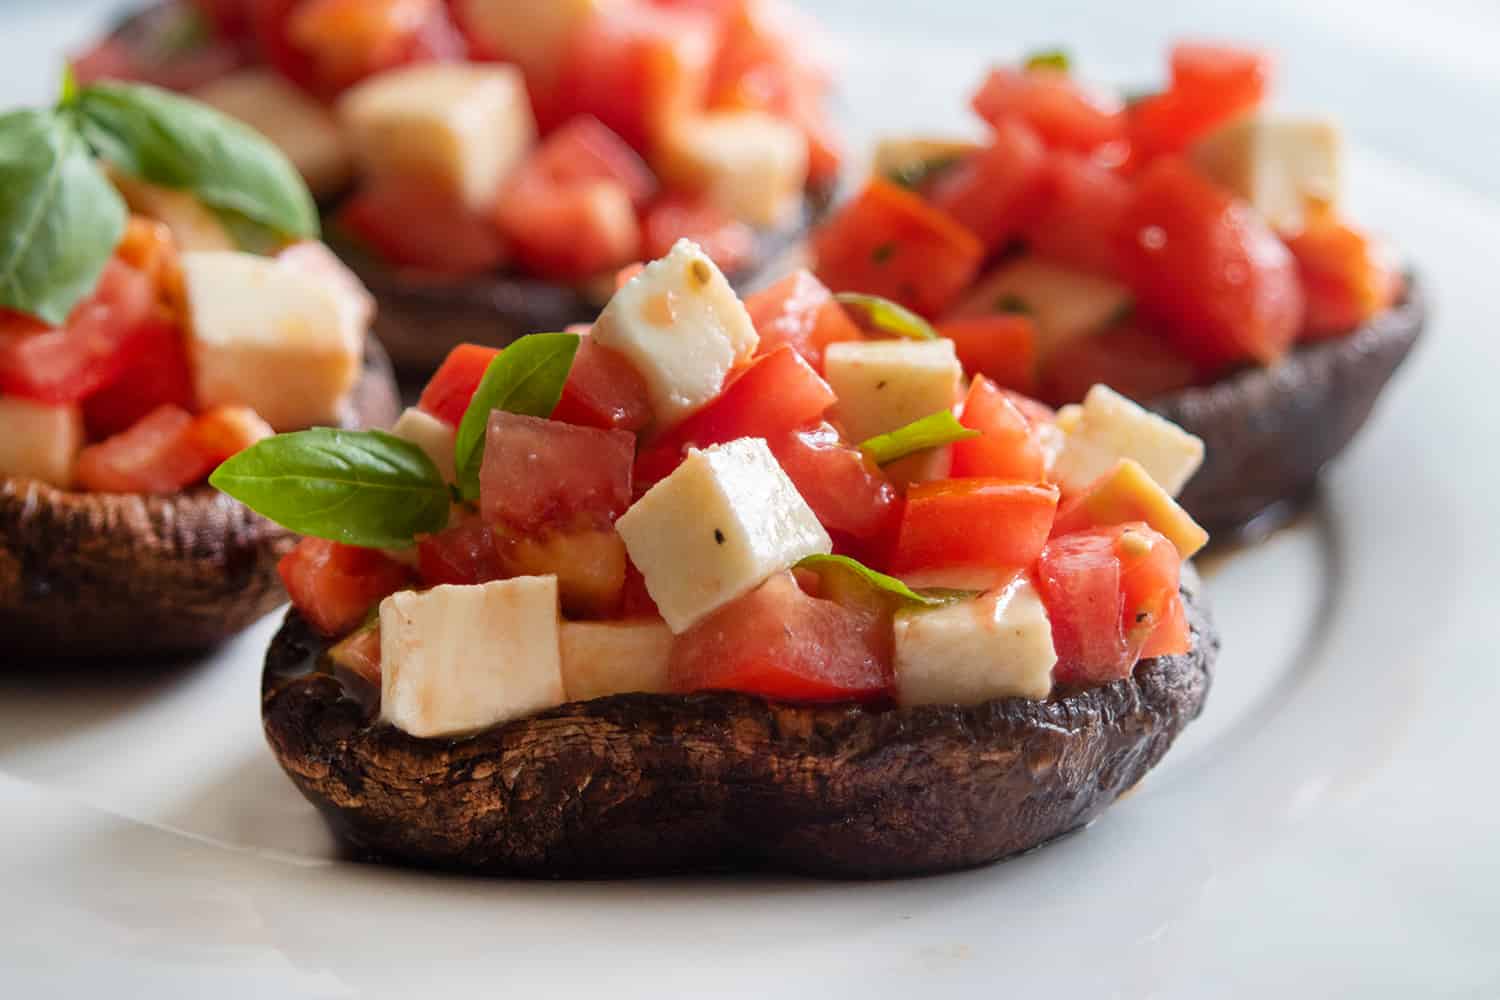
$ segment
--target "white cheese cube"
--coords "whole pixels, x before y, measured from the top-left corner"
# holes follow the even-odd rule
[[[301,174],[314,194],[321,196],[335,193],[349,181],[351,160],[345,139],[333,114],[321,104],[282,77],[268,70],[252,69],[238,72],[211,82],[193,93],[196,98],[256,129],[279,148]]]
[[[798,212],[808,173],[808,144],[805,134],[788,122],[759,111],[694,114],[676,120],[664,139],[655,163],[662,175],[681,188],[702,192],[710,201],[736,219],[761,228],[775,228]]]
[[[235,241],[220,219],[193,195],[144,182],[116,170],[110,170],[111,179],[132,212],[165,224],[178,248],[183,252],[237,249]]]
[[[668,666],[674,635],[663,621],[653,620],[590,622],[563,622],[561,626],[561,666],[565,692],[568,701],[580,701],[632,692],[663,693],[668,691]]]
[[[361,332],[361,337],[369,330],[376,314],[376,301],[358,276],[321,241],[305,240],[284,248],[275,257],[284,266],[301,271],[323,282],[338,295],[344,322]]]
[[[392,434],[416,445],[429,457],[448,483],[457,483],[455,463],[456,428],[422,410],[413,407],[405,410],[392,428]]]
[[[831,539],[778,463],[763,438],[746,438],[703,450],[693,450],[678,469],[654,486],[617,521],[616,526],[656,605],[674,633],[681,633],[712,612],[811,554],[831,552]]]
[[[1133,297],[1127,286],[1110,279],[1070,269],[1033,257],[1022,257],[1002,265],[980,280],[954,310],[954,316],[977,316],[1018,310],[1030,316],[1036,325],[1038,358],[1042,362],[1060,347],[1074,340],[1100,332],[1117,322],[1132,307]]]
[[[1195,166],[1209,177],[1246,200],[1276,230],[1292,233],[1302,230],[1308,208],[1319,209],[1335,206],[1339,198],[1342,145],[1338,128],[1330,122],[1317,119],[1272,118],[1245,118],[1229,123],[1197,143],[1189,153]]]
[[[900,612],[895,619],[895,674],[898,702],[903,705],[942,704],[973,705],[1004,697],[1045,698],[1052,688],[1052,671],[1058,659],[1046,610],[1033,584],[1022,574],[1001,590],[933,610]]]
[[[389,596],[380,606],[382,682],[381,717],[403,731],[418,737],[448,737],[465,735],[558,705],[565,700],[560,665],[557,588],[553,577],[518,577],[474,586],[440,586],[424,592],[408,591]]]
[[[613,5],[617,5],[617,0],[496,0],[458,0],[465,29],[487,54],[518,64],[530,80],[549,85],[555,82],[573,34],[586,20]]]
[[[623,354],[644,379],[652,402],[658,431],[678,422],[717,396],[730,369],[752,356],[760,340],[748,312],[718,267],[694,242],[680,239],[667,256],[651,263],[614,295],[594,326],[592,336],[597,343]]]
[[[882,340],[830,344],[825,353],[825,378],[839,399],[833,412],[851,440],[858,443],[952,407],[959,398],[963,373],[952,340],[941,339],[932,341]]]
[[[1152,413],[1107,387],[1098,384],[1090,390],[1081,407],[1066,407],[1059,413],[1059,425],[1067,435],[1053,470],[1053,478],[1065,493],[1080,493],[1113,468],[1122,457],[1136,460],[1162,489],[1175,498],[1202,464],[1206,450],[1203,441],[1157,414]]]
[[[84,428],[80,408],[75,405],[48,405],[13,397],[0,397],[0,476],[34,479],[61,488],[68,488],[72,483],[76,459],[84,443]]]
[[[469,209],[480,214],[492,208],[504,182],[535,144],[537,130],[522,74],[516,66],[470,63],[428,63],[382,73],[353,88],[340,101],[339,114],[359,168],[369,177],[417,178],[446,187]]]
[[[184,253],[182,263],[191,323],[190,345],[198,402],[203,406],[249,406],[279,432],[337,422],[342,406],[358,378],[362,360],[364,330],[352,325],[349,304],[335,284],[317,274],[270,259],[237,252]]]

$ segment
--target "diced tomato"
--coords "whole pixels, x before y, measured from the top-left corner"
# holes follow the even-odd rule
[[[204,411],[195,418],[191,436],[192,446],[207,456],[210,462],[216,466],[275,433],[272,427],[251,408],[240,406],[217,406]]]
[[[1178,43],[1171,54],[1172,81],[1168,90],[1137,103],[1129,111],[1129,132],[1133,163],[1143,164],[1160,155],[1180,153],[1216,128],[1257,108],[1268,90],[1272,68],[1270,57],[1263,52],[1222,45],[1198,43]]]
[[[760,337],[759,352],[767,355],[783,345],[792,346],[817,372],[822,370],[824,352],[829,344],[863,339],[863,334],[838,302],[834,300],[831,291],[808,270],[799,269],[771,286],[748,296],[744,302]]]
[[[582,114],[569,120],[545,138],[523,165],[523,169],[551,184],[565,186],[595,181],[612,181],[622,186],[637,209],[645,208],[658,193],[658,183],[653,173],[638,153],[617,134],[592,115]]]
[[[1295,262],[1283,243],[1247,205],[1205,179],[1181,159],[1162,158],[1142,175],[1124,219],[1120,244],[1124,270],[1145,311],[1160,322],[1174,345],[1210,373],[1243,360],[1272,364],[1286,352],[1302,326],[1304,298]]]
[[[194,417],[177,406],[165,405],[153,411],[127,430],[83,449],[77,462],[77,482],[84,490],[108,493],[137,493],[167,495],[204,480],[216,465],[214,457],[196,446],[193,436]]]
[[[527,576],[555,576],[561,610],[570,619],[612,618],[619,612],[626,580],[628,557],[623,540],[613,527],[551,528],[540,533],[515,531],[496,525],[495,536],[498,554],[506,577]]]
[[[612,180],[593,180],[559,185],[521,166],[496,205],[496,221],[500,231],[512,244],[519,264],[530,273],[557,281],[583,281],[615,270],[640,258],[642,241],[640,225],[627,188]]]
[[[493,529],[478,516],[469,516],[455,522],[440,533],[422,536],[418,541],[419,573],[424,586],[480,584],[504,578],[506,574],[498,553]]]
[[[469,277],[494,270],[507,260],[507,251],[502,237],[490,220],[472,213],[438,186],[414,181],[385,181],[364,185],[342,205],[337,214],[337,223],[391,266],[452,278]]]
[[[782,573],[726,606],[675,638],[668,673],[674,691],[732,690],[780,701],[803,702],[873,701],[887,697],[894,683],[889,620],[802,593],[791,573]]]
[[[409,569],[378,550],[353,547],[317,538],[305,538],[279,563],[278,570],[294,606],[313,627],[325,636],[341,636],[358,627],[376,605],[386,597],[411,585],[412,579]]]
[[[1045,191],[1039,215],[1024,229],[1023,237],[1033,252],[1040,256],[1080,270],[1108,277],[1117,275],[1120,269],[1117,254],[1118,233],[1131,196],[1130,184],[1114,172],[1081,155],[1065,152],[1051,154],[1046,168]]]
[[[893,535],[899,518],[901,505],[895,489],[879,467],[862,451],[844,440],[836,429],[828,423],[821,423],[767,439],[776,458],[824,527],[837,535],[865,542],[879,541]]]
[[[836,402],[836,396],[827,384],[791,346],[783,346],[751,363],[731,379],[718,397],[664,434],[641,452],[636,464],[636,477],[643,486],[665,478],[682,460],[689,446],[705,447],[747,437],[771,438],[817,420]]]
[[[99,440],[124,432],[158,407],[169,404],[190,411],[195,407],[195,391],[185,335],[176,324],[157,317],[149,317],[129,334],[127,342],[122,345],[122,363],[119,376],[108,385],[83,400],[83,410],[90,439]]]
[[[927,204],[920,196],[882,179],[873,179],[864,190],[813,233],[811,241],[817,264],[816,273],[833,291],[855,291],[884,296],[930,317],[941,314],[974,279],[985,256],[984,245],[950,216]]]
[[[1053,675],[1062,684],[1103,684],[1127,677],[1159,625],[1172,617],[1171,601],[1177,594],[1180,561],[1173,544],[1143,524],[1130,524],[1067,535],[1049,542],[1037,563],[1037,583],[1050,617],[1059,661]]]
[[[569,531],[580,528],[609,528],[631,503],[631,475],[636,437],[627,431],[595,429],[496,410],[490,417],[481,473],[481,512],[488,523],[525,535],[539,535],[551,530]]]
[[[1009,395],[982,375],[973,380],[962,408],[960,421],[964,426],[982,432],[980,437],[957,442],[952,445],[951,475],[956,479],[971,478],[1007,479],[1022,482],[1042,482],[1046,473],[1046,453],[1030,419],[1018,408]]]
[[[661,619],[660,612],[645,586],[644,577],[632,562],[627,561],[625,583],[623,589],[621,603],[621,617],[625,619],[638,619],[642,618]]]
[[[971,101],[974,111],[994,127],[1008,119],[1019,119],[1035,130],[1049,147],[1087,152],[1124,137],[1126,121],[1121,103],[1116,98],[1085,89],[1065,72],[1047,68],[1025,70],[1001,67],[993,70]]]
[[[1037,332],[1035,322],[1029,316],[1015,313],[1002,313],[949,320],[938,326],[938,334],[953,341],[957,355],[967,373],[983,375],[1003,386],[1023,392],[1034,392],[1037,379]]]
[[[1149,659],[1162,656],[1183,655],[1191,650],[1191,634],[1182,597],[1177,593],[1169,602],[1162,619],[1151,634],[1141,652],[1141,659]]]
[[[1194,364],[1159,335],[1128,324],[1092,336],[1077,338],[1059,347],[1049,359],[1043,378],[1043,396],[1057,405],[1079,402],[1095,384],[1104,384],[1135,400],[1143,402],[1160,395],[1191,386],[1198,380]]]
[[[329,649],[327,656],[337,669],[343,670],[366,683],[377,687],[381,684],[382,664],[381,635],[379,624],[377,622],[355,631]]]
[[[1385,249],[1367,235],[1339,219],[1313,219],[1302,232],[1287,239],[1287,245],[1296,260],[1303,287],[1307,297],[1307,311],[1302,334],[1303,339],[1313,340],[1339,336],[1353,331],[1392,305],[1400,294],[1403,279]]]
[[[636,431],[650,423],[652,414],[648,393],[643,379],[623,356],[598,344],[587,335],[581,340],[559,402],[551,419],[581,426]]]
[[[1047,159],[1046,150],[1037,134],[1021,120],[1007,117],[996,122],[988,145],[941,172],[926,191],[929,200],[973,232],[991,251],[999,249],[1024,229],[1042,211]]]
[[[185,311],[185,295],[179,248],[170,228],[161,222],[138,215],[131,215],[124,234],[115,252],[117,259],[142,274],[155,290],[157,302],[174,317],[180,317]]]
[[[44,403],[59,404],[76,402],[114,383],[133,361],[134,335],[149,318],[154,307],[154,289],[147,276],[116,259],[109,260],[93,293],[74,308],[65,325],[51,329],[24,318],[8,320],[0,329],[0,392]]]
[[[454,427],[459,425],[489,365],[501,353],[499,349],[465,343],[454,348],[427,384],[419,400],[418,408]]]
[[[468,48],[452,22],[447,5],[439,0],[255,0],[251,8],[251,25],[261,57],[285,77],[316,96],[329,99],[368,76],[407,64],[463,59]]]
[[[1023,568],[1032,565],[1046,544],[1061,495],[1055,486],[995,479],[954,479],[914,485],[908,493],[893,561],[896,573],[943,568]]]
[[[753,229],[703,198],[684,195],[670,195],[657,200],[645,213],[642,224],[642,255],[648,259],[657,259],[667,255],[678,240],[684,238],[690,239],[699,245],[723,272],[732,275],[750,266],[755,259],[757,238]]]
[[[197,12],[181,4],[162,4],[138,12],[98,43],[70,60],[73,72],[80,86],[104,80],[120,80],[144,83],[178,91],[191,91],[231,73],[244,62],[240,47],[222,38],[194,37],[195,31],[200,35]]]

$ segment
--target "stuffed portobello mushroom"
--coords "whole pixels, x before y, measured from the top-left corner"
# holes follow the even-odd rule
[[[314,0],[248,5],[169,0],[130,17],[74,63],[82,79],[124,77],[179,87],[260,129],[285,149],[318,194],[335,245],[380,302],[375,330],[401,370],[426,378],[459,342],[500,346],[527,332],[590,322],[612,291],[615,271],[664,254],[682,236],[696,240],[740,289],[764,284],[779,257],[827,207],[839,170],[840,148],[823,110],[830,83],[805,20],[776,0],[754,0],[710,6],[632,1],[609,4],[537,4],[528,0],[401,0],[373,5],[357,0]],[[228,237],[187,218],[182,227],[210,244]]]
[[[1062,407],[1062,423],[1092,419],[1085,395],[1101,382],[1159,412],[1209,443],[1207,464],[1182,495],[1183,506],[1221,539],[1297,506],[1366,420],[1380,392],[1422,333],[1426,310],[1419,287],[1339,207],[1341,148],[1338,130],[1324,119],[1281,115],[1261,109],[1272,70],[1263,52],[1189,42],[1172,48],[1169,82],[1158,92],[1131,102],[1079,81],[1062,52],[1042,53],[1019,67],[996,67],[971,99],[989,134],[978,143],[912,138],[888,140],[877,149],[874,179],[813,234],[816,274],[833,290],[884,294],[923,315],[954,341],[966,369]]]
[[[285,600],[275,565],[295,542],[290,533],[206,486],[218,464],[274,433],[319,424],[350,427],[388,423],[399,411],[393,373],[384,352],[366,336],[373,303],[356,278],[319,242],[312,200],[290,163],[260,137],[215,111],[155,88],[120,84],[80,86],[70,81],[57,108],[0,114],[0,436],[0,631],[9,650],[41,658],[117,657],[202,650],[244,629]],[[129,210],[120,190],[149,184],[232,226],[260,250],[183,251],[163,222]]]
[[[1208,536],[1174,499],[1204,459],[1201,440],[1105,388],[1095,390],[1109,415],[1065,428],[1047,406],[963,372],[954,344],[893,302],[868,296],[836,297],[804,271],[742,301],[705,251],[685,240],[623,284],[586,333],[530,334],[502,350],[467,344],[455,350],[389,434],[310,432],[268,438],[218,468],[212,483],[307,538],[280,565],[294,607],[267,656],[261,708],[268,742],[288,775],[351,848],[383,860],[487,874],[563,877],[756,868],[835,876],[892,877],[980,864],[1028,849],[1088,822],[1152,768],[1203,706],[1218,645],[1190,559]],[[1084,492],[1063,487],[1103,463]]]

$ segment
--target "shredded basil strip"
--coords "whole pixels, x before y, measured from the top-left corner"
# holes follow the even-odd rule
[[[876,571],[856,560],[846,556],[817,554],[806,557],[796,564],[797,568],[809,570],[826,579],[833,574],[846,574],[879,596],[894,603],[899,607],[934,608],[954,603],[972,596],[970,592],[954,591],[918,592],[898,579]]]
[[[835,299],[850,312],[861,326],[890,336],[914,340],[934,340],[939,338],[933,326],[920,316],[903,306],[882,297],[858,293],[847,292],[836,294]]]
[[[927,416],[905,426],[862,442],[860,447],[873,461],[882,466],[919,452],[979,436],[980,432],[962,425],[951,409]]]
[[[1027,56],[1024,63],[1024,67],[1027,71],[1042,69],[1059,71],[1065,73],[1069,72],[1071,68],[1071,59],[1067,51],[1060,48],[1053,48],[1032,53]]]

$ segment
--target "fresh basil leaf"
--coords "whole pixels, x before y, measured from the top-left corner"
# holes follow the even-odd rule
[[[917,314],[894,302],[878,296],[847,292],[836,294],[835,299],[853,314],[860,326],[895,337],[916,340],[938,340],[938,335],[930,323]]]
[[[85,136],[100,156],[127,173],[154,184],[188,192],[211,209],[238,216],[287,239],[317,238],[319,227],[316,205],[297,170],[271,142],[249,127],[201,103],[144,84],[98,83],[82,88],[73,103],[81,119]]]
[[[847,580],[853,580],[882,598],[895,604],[898,609],[902,607],[936,608],[970,596],[962,592],[952,592],[952,596],[922,593],[914,590],[900,580],[874,570],[847,556],[814,554],[806,557],[796,564],[796,568],[812,571],[825,580],[841,575]]]
[[[24,110],[0,115],[0,305],[56,325],[64,322],[73,306],[91,292],[124,232],[127,213],[122,199],[99,170],[67,112]]]
[[[1057,48],[1033,52],[1025,58],[1024,67],[1028,71],[1041,69],[1058,71],[1065,73],[1069,72],[1071,68],[1071,60],[1069,55],[1065,50]]]
[[[458,428],[455,444],[455,462],[462,496],[469,501],[478,497],[484,444],[491,412],[498,410],[544,418],[549,417],[558,404],[581,339],[577,334],[545,333],[524,336],[512,343],[491,361]]]
[[[859,447],[879,465],[883,466],[912,454],[979,436],[979,431],[962,426],[951,409],[925,417],[898,429],[872,438],[862,443]]]
[[[321,428],[269,437],[225,462],[210,476],[210,484],[271,520],[297,533],[362,547],[393,548],[409,546],[418,534],[441,531],[447,524],[450,507],[450,490],[430,458],[416,445],[380,431],[349,431]]]

